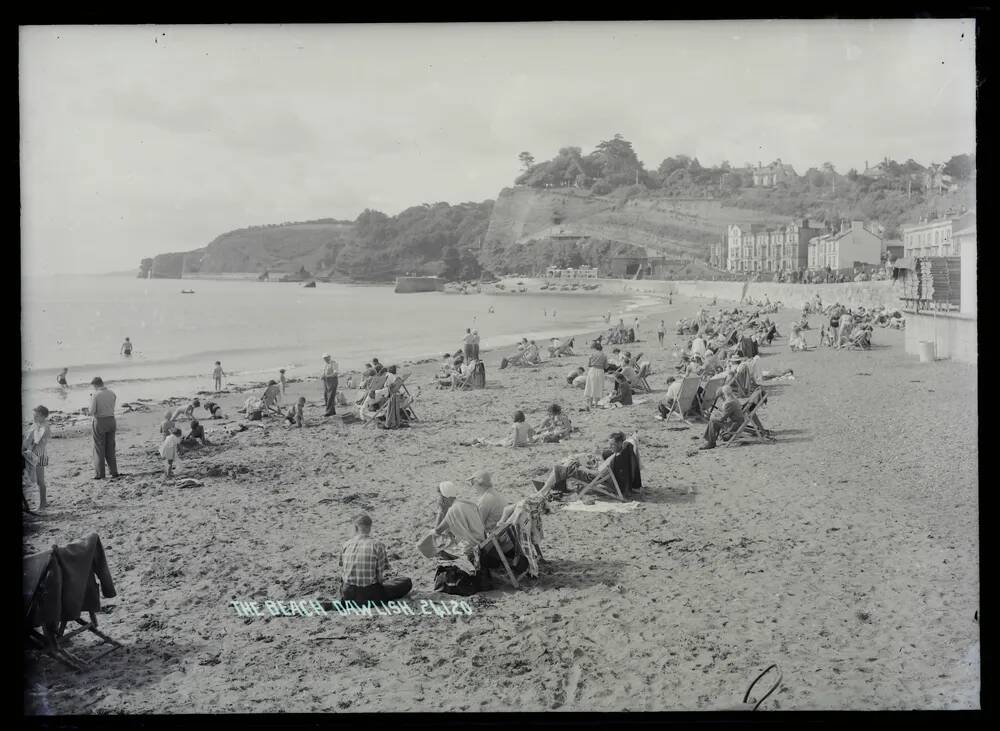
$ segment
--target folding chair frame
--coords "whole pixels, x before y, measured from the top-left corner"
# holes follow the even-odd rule
[[[775,441],[772,437],[767,437],[753,421],[760,406],[767,402],[766,392],[759,386],[744,405],[744,418],[742,423],[723,443],[722,447],[730,447],[746,439],[753,439],[758,442]],[[753,402],[757,392],[761,393],[760,397]]]
[[[647,380],[649,373],[649,363],[646,362],[641,365],[636,377],[636,385],[639,389],[632,389],[635,391],[637,390],[642,393],[652,393],[651,387]]]
[[[697,387],[694,393],[687,402],[682,410],[681,399],[684,395],[684,384],[696,381],[700,382],[700,378],[696,376],[690,376],[682,379],[682,383],[678,398],[674,400],[668,412],[664,417],[663,421],[666,422],[670,416],[676,413],[683,423],[690,424],[686,415],[697,401]]]
[[[498,539],[498,535],[502,534],[504,531],[511,530],[511,540],[516,543],[516,536],[513,532],[511,525],[507,525],[499,530],[494,530],[487,536],[486,540],[479,544],[478,548],[481,552],[483,548],[492,546],[500,560],[512,585],[517,589],[521,588],[519,580],[523,578],[528,572],[528,568],[519,575],[515,574],[500,545]]]
[[[75,661],[86,667],[123,646],[122,644],[97,629],[98,622],[95,614],[92,610],[89,614],[90,620],[86,621],[80,618],[71,620],[81,625],[65,634],[66,622],[62,622],[59,627],[58,640],[68,639],[83,632],[91,632],[101,639],[98,646],[108,644],[112,646],[92,657],[85,659],[60,646],[61,651]]]
[[[720,396],[721,389],[724,384],[724,379],[715,378],[707,380],[703,388],[707,389],[709,384],[715,382],[714,394],[710,394],[706,392],[703,393],[700,404],[700,416],[707,421],[710,417]]]
[[[625,499],[613,471],[609,467],[602,470],[591,482],[586,484],[579,491],[577,496],[581,498],[587,494],[592,492],[596,492],[610,498],[625,502]],[[603,484],[608,481],[610,477],[610,485]],[[615,492],[611,492],[610,487],[613,487]]]

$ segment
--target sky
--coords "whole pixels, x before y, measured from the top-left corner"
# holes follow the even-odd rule
[[[541,162],[571,144],[588,153],[601,141],[621,132],[650,170],[669,155],[695,155],[703,165],[781,160],[800,172],[829,161],[842,173],[888,157],[929,163],[974,150],[976,76],[973,20],[820,21],[711,21],[414,25],[21,27],[19,57],[22,273],[102,273],[137,268],[142,257],[200,248],[225,231],[252,225],[325,218],[354,219],[367,207],[393,214],[420,203],[478,201],[496,197],[520,173],[519,152],[529,151]]]

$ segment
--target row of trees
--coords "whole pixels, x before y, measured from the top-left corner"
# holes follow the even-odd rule
[[[360,214],[346,243],[337,254],[334,269],[338,272],[357,279],[386,280],[400,274],[413,273],[444,276],[450,279],[479,277],[481,269],[475,253],[488,226],[493,200],[480,203],[464,203],[456,205],[441,203],[414,206],[393,217],[369,208]]]
[[[515,180],[516,184],[542,188],[572,186],[589,189],[598,194],[606,194],[622,186],[641,185],[649,189],[662,189],[677,195],[724,195],[753,185],[753,167],[749,162],[736,169],[727,160],[713,167],[703,167],[697,158],[682,154],[665,158],[653,172],[647,171],[629,141],[620,134],[616,134],[610,139],[599,142],[591,153],[584,155],[580,147],[564,147],[550,160],[537,164],[531,152],[523,151],[518,155],[523,171]],[[845,179],[852,182],[865,177],[854,168],[842,176],[831,163],[825,162],[818,168],[809,168],[802,177],[814,188],[835,187]],[[884,177],[893,180],[905,180],[919,188],[924,188],[922,174],[930,169],[909,158],[904,164],[889,159],[883,163]],[[975,173],[975,155],[962,154],[954,156],[943,165],[943,172],[956,181],[968,181]]]

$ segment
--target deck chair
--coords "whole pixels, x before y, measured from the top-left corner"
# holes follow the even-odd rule
[[[754,382],[750,367],[750,360],[744,360],[738,367],[729,381],[736,396],[740,398],[749,398],[758,387],[760,386]]]
[[[598,474],[591,482],[586,484],[581,487],[578,493],[578,497],[582,498],[589,493],[597,493],[624,503],[625,499],[615,476],[610,467],[610,460],[601,469]]]
[[[509,524],[501,528],[490,532],[484,540],[477,547],[481,556],[485,552],[493,552],[499,559],[508,578],[515,589],[521,589],[519,581],[529,572],[527,568],[516,574],[500,544],[500,538],[506,538],[516,554],[518,544],[515,525]]]
[[[652,391],[650,384],[648,382],[648,378],[650,371],[650,365],[648,361],[642,363],[637,373],[633,385],[633,392],[644,393],[651,393]]]
[[[759,423],[759,417],[757,413],[760,407],[768,401],[763,388],[758,387],[742,406],[744,419],[742,424],[724,441],[722,447],[729,447],[748,439],[758,442],[775,441],[773,437],[769,436]]]
[[[366,425],[392,424],[403,421],[418,420],[412,408],[413,399],[405,385],[405,378],[399,378],[388,387],[389,392],[384,403],[371,416]],[[399,405],[399,394],[401,390],[406,392],[407,396],[410,400],[410,404],[404,408]],[[390,417],[389,408],[394,408],[399,411]],[[385,428],[398,428],[392,425]]]
[[[110,598],[116,595],[104,558],[103,549],[96,534],[92,534],[88,539],[63,547],[53,546],[51,550],[25,556],[22,561],[23,573],[24,626],[29,644],[66,666],[76,671],[84,670],[115,650],[121,648],[122,644],[100,631],[95,611],[100,608],[100,594]],[[110,645],[97,654],[86,658],[66,648],[64,642],[84,632],[90,632],[102,640],[96,646]],[[81,560],[87,560],[90,553],[88,569],[80,573]],[[67,633],[66,627],[72,621],[80,626]],[[81,619],[84,612],[88,614],[88,620]],[[95,576],[102,578],[99,585]]]
[[[856,350],[870,350],[871,346],[870,337],[867,330],[861,329],[851,334],[850,338],[849,349]]]
[[[460,391],[471,390],[475,388],[474,384],[477,365],[464,376],[458,376],[455,381],[451,389]]]
[[[361,396],[355,403],[360,406],[367,397],[370,392],[384,388],[388,375],[384,370],[382,373],[372,376],[361,390]]]
[[[701,416],[707,420],[714,409],[719,396],[719,392],[722,386],[726,382],[724,378],[714,377],[705,382],[701,398],[700,409]]]
[[[701,378],[698,376],[688,376],[683,379],[679,395],[664,418],[664,423],[668,420],[672,414],[676,413],[683,422],[690,423],[685,417],[696,403],[697,399],[697,393]]]
[[[409,404],[405,410],[409,412],[409,416],[412,421],[420,421],[413,408],[413,404],[415,401],[415,397],[410,392],[406,384],[407,379],[408,379],[412,373],[408,372],[399,376],[397,381],[399,390],[400,389],[405,393],[409,400]]]

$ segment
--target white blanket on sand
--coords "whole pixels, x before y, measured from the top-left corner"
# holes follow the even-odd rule
[[[640,503],[636,501],[625,503],[595,502],[594,504],[588,505],[580,501],[574,501],[565,505],[563,509],[573,511],[604,513],[610,512],[619,513],[626,513],[631,511],[638,507]]]

